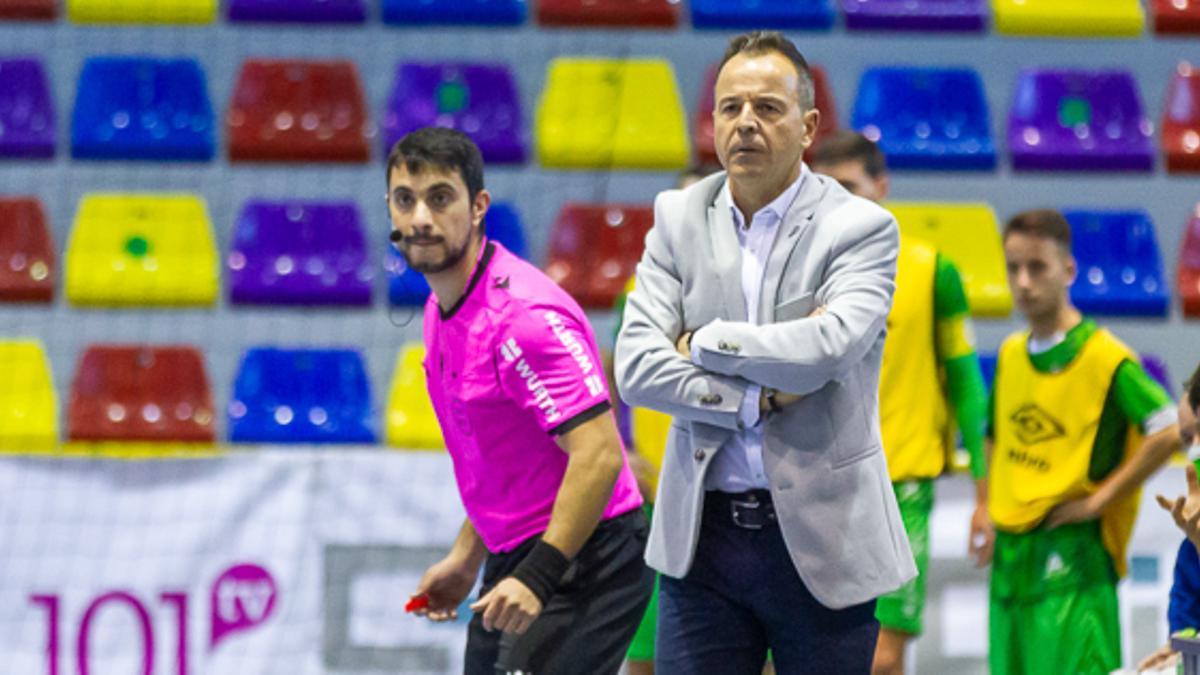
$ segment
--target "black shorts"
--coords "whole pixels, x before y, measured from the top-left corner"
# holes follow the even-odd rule
[[[521,672],[526,675],[617,674],[653,591],[654,574],[645,564],[643,558],[649,528],[641,508],[627,513],[601,522],[569,567],[560,586],[528,631],[520,636],[483,629],[481,615],[476,614],[470,622],[464,669],[466,675],[496,675]],[[481,597],[512,572],[538,540],[536,536],[509,552],[489,555],[485,565]]]

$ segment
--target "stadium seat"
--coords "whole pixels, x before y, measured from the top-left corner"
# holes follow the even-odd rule
[[[230,159],[236,161],[305,162],[368,162],[369,150],[365,134],[368,126],[362,87],[355,64],[349,61],[314,61],[249,59],[242,66],[227,119]]]
[[[310,23],[361,23],[366,21],[366,8],[361,0],[228,0],[226,10],[230,22]]]
[[[1142,353],[1140,356],[1143,367],[1148,374],[1156,381],[1163,386],[1167,392],[1174,393],[1177,384],[1172,381],[1166,365],[1164,361],[1155,355]]]
[[[989,111],[981,79],[975,71],[964,68],[903,68],[881,67],[868,69],[861,77],[851,125],[880,145],[891,169],[989,170],[996,167],[996,149],[991,130]]]
[[[995,28],[998,33],[1012,35],[1058,36],[1080,37],[1135,37],[1141,34],[1145,22],[1140,0],[992,0]]]
[[[989,205],[980,203],[916,203],[890,202],[885,206],[896,218],[903,234],[931,242],[957,266],[961,274],[972,313],[977,316],[1002,317],[1010,315],[1013,303],[1007,282],[1006,270],[1000,234],[995,214]]]
[[[13,158],[48,158],[54,156],[55,144],[55,109],[42,62],[31,58],[0,59],[0,157]]]
[[[21,198],[0,198],[0,302],[52,302],[54,296],[56,259],[54,242],[40,201],[35,198],[25,197]]]
[[[216,19],[218,0],[66,0],[69,20],[81,24],[209,24]]]
[[[22,21],[43,20],[54,20],[57,15],[57,0],[0,0],[0,20],[18,20]]]
[[[387,259],[385,265],[389,280],[389,302],[394,305],[402,306],[423,305],[431,291],[423,275],[410,269],[394,246],[389,246]],[[490,238],[500,243],[511,252],[528,260],[528,249],[520,216],[512,206],[501,202],[496,202],[491,205],[485,219],[486,232]]]
[[[76,305],[211,305],[216,301],[218,282],[218,257],[205,202],[199,197],[182,194],[88,194],[81,201],[66,251],[66,292],[69,300]]]
[[[1200,0],[1151,0],[1150,5],[1154,15],[1154,27],[1156,32],[1160,34],[1200,34]]]
[[[737,29],[830,29],[834,24],[835,12],[832,0],[691,0],[692,23],[695,28]]]
[[[1168,290],[1153,225],[1148,214],[1142,211],[1099,211],[1067,210],[1062,213],[1071,225],[1073,249],[1078,268],[1077,278],[1071,289],[1072,302],[1086,314],[1117,316],[1167,316],[1169,303]]]
[[[556,58],[550,63],[546,82],[537,113],[536,128],[539,159],[543,166],[558,168],[599,168],[681,169],[686,165],[690,155],[684,110],[679,97],[671,64],[663,59],[604,59]]]
[[[1200,73],[1193,68],[1191,64],[1185,62],[1178,65],[1169,85],[1162,123],[1162,145],[1168,171],[1172,173],[1191,172],[1200,172]]]
[[[388,153],[395,143],[407,133],[425,126],[447,126],[467,133],[478,144],[486,164],[523,163],[527,157],[524,125],[519,96],[511,73],[506,66],[499,64],[469,63],[403,63],[398,67],[384,120],[384,155]]]
[[[89,346],[80,359],[71,389],[68,416],[68,439],[74,441],[178,441],[202,443],[215,443],[215,410],[202,355],[196,348],[186,346],[112,345]]]
[[[374,272],[369,261],[360,213],[354,202],[274,201],[253,200],[244,206],[235,226],[234,241],[226,261],[229,277],[230,301],[235,304],[297,305],[370,305]]]
[[[424,366],[425,350],[423,344],[415,343],[404,346],[397,358],[388,401],[386,439],[388,445],[395,448],[434,450],[446,448],[437,418],[428,395]]]
[[[987,10],[984,0],[841,0],[848,30],[931,31],[980,32],[985,28]]]
[[[1030,69],[1021,72],[1008,122],[1008,144],[1015,170],[1122,171],[1149,171],[1153,169],[1154,153],[1151,140],[1153,125],[1144,113],[1133,75],[1129,71],[1047,70]]]
[[[696,110],[693,141],[695,146],[698,160],[702,163],[714,164],[718,162],[714,144],[714,121],[712,115],[714,108],[714,89],[718,66],[714,64],[706,72],[699,103]],[[825,71],[821,67],[810,64],[810,70],[813,78],[815,106],[821,113],[816,140],[818,141],[839,128],[836,108]]]
[[[653,207],[648,205],[594,204],[567,203],[558,213],[551,235],[546,273],[586,308],[611,308],[634,272],[643,250],[645,236],[653,224]]]
[[[385,23],[407,25],[456,25],[515,26],[523,23],[526,16],[526,0],[474,0],[467,2],[460,0],[383,0],[383,19]]]
[[[11,451],[41,450],[55,446],[58,438],[58,405],[49,363],[40,342],[35,340],[18,340],[0,339],[0,450]]]
[[[544,26],[589,27],[621,27],[666,28],[677,26],[679,19],[679,0],[537,0],[537,22]]]
[[[370,387],[360,352],[353,350],[252,348],[244,354],[234,385],[234,393],[228,411],[230,441],[236,442],[296,444],[301,443],[376,443],[376,436]]]
[[[993,352],[991,353],[979,353],[978,356],[986,392],[991,392],[995,377],[997,360],[997,354]]]
[[[1179,259],[1177,273],[1177,284],[1179,291],[1184,315],[1189,317],[1200,318],[1200,204],[1195,209],[1186,228]]]
[[[214,113],[207,93],[204,72],[195,60],[122,57],[92,57],[86,61],[80,77],[72,123],[72,156],[79,159],[138,160],[182,160],[203,161],[212,159],[215,153]]]

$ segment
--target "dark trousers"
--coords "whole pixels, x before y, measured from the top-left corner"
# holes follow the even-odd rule
[[[617,674],[648,603],[654,584],[654,574],[644,563],[643,556],[649,527],[641,509],[636,509],[601,523],[570,566],[559,588],[527,632],[520,636],[483,629],[481,615],[476,614],[470,622],[464,669],[466,675],[496,675],[520,672],[529,675]],[[488,555],[480,597],[510,574],[534,545],[536,538],[507,553]]]
[[[655,672],[659,675],[759,675],[770,648],[778,674],[854,675],[870,673],[879,627],[874,615],[875,601],[836,611],[819,604],[802,582],[788,553],[766,491],[755,491],[738,495],[710,491],[706,496],[698,546],[690,573],[682,579],[661,576]]]

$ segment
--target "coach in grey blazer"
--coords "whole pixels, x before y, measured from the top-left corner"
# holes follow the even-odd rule
[[[748,307],[745,293],[747,247],[729,179],[757,177],[751,169],[717,173],[685,189],[662,192],[655,201],[655,218],[626,308],[615,352],[618,389],[629,404],[663,411],[674,417],[664,456],[646,561],[664,575],[657,658],[660,672],[709,672],[703,664],[717,657],[722,665],[711,672],[754,672],[753,656],[741,667],[741,654],[758,650],[753,636],[763,634],[781,672],[853,672],[869,670],[877,625],[870,632],[870,645],[834,640],[835,650],[860,649],[869,652],[859,661],[820,660],[820,634],[794,646],[770,637],[791,630],[771,617],[771,603],[788,603],[795,577],[817,602],[813,612],[867,606],[873,623],[873,600],[917,575],[882,453],[877,410],[878,377],[898,253],[898,227],[888,212],[800,164],[798,177],[774,201],[781,218],[763,256],[757,308]],[[777,33],[735,37],[718,78],[717,145],[724,164],[740,161],[738,148],[787,144],[757,119],[759,98],[770,98],[771,84],[754,79],[766,68],[801,67]],[[732,494],[713,489],[724,477],[709,475],[725,453],[741,452],[758,442],[765,489]],[[716,632],[693,630],[694,616],[715,615],[721,624],[756,622],[760,625],[721,650]],[[759,568],[745,554],[775,527],[785,569]],[[760,609],[750,588],[720,586],[745,574],[768,592]],[[721,114],[741,116],[729,140],[721,137]],[[730,69],[727,98],[744,109],[722,111],[722,84]],[[686,604],[715,587],[721,591],[697,607]],[[806,148],[817,123],[810,114],[811,130],[800,141]],[[708,635],[700,640],[675,639],[694,632]],[[750,429],[756,442],[734,442]],[[771,155],[788,158],[787,148],[773,147]],[[706,576],[687,586],[702,565]],[[799,105],[805,104],[802,76]],[[790,655],[808,653],[799,663]]]

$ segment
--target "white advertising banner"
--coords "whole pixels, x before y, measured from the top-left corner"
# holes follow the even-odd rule
[[[236,452],[201,458],[142,460],[23,456],[0,457],[0,675],[347,675],[460,672],[467,611],[455,622],[438,626],[404,614],[403,606],[427,566],[445,555],[464,518],[445,454],[329,449]],[[924,635],[913,648],[916,673],[986,673],[987,571],[974,569],[965,555],[971,488],[963,477],[940,481],[931,534],[932,557]],[[1183,471],[1175,466],[1156,475],[1146,492],[1133,546],[1131,576],[1121,587],[1125,662],[1132,663],[1165,639],[1165,611],[1175,552],[1181,539],[1167,515],[1151,502],[1155,491],[1175,495],[1184,491]]]

